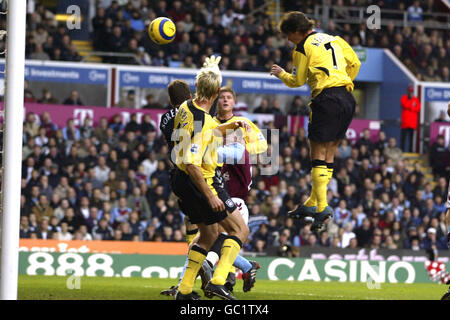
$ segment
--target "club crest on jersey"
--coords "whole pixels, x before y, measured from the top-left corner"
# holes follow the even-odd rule
[[[195,144],[192,144],[191,147],[190,152],[194,154],[197,154],[199,150],[199,145]]]
[[[233,207],[234,206],[234,202],[230,199],[226,200],[226,205],[229,207]]]

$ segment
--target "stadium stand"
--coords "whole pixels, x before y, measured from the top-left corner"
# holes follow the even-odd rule
[[[130,1],[121,7],[117,1],[112,1],[111,5],[98,8],[95,16],[92,20],[93,31],[89,42],[72,41],[64,24],[55,24],[54,14],[37,2],[35,12],[28,14],[27,25],[27,58],[44,60],[79,61],[88,54],[90,48],[100,52],[112,52],[132,55],[123,57],[104,57],[103,62],[177,67],[184,63],[183,67],[193,65],[200,66],[206,56],[216,52],[223,57],[222,69],[227,70],[269,71],[269,67],[274,63],[289,67],[291,56],[285,39],[276,30],[276,26],[269,16],[273,9],[260,0],[234,2],[222,0],[205,2],[184,0],[173,1],[173,7],[167,11],[168,1]],[[448,81],[450,64],[447,58],[450,50],[450,31],[436,24],[440,19],[444,25],[448,24],[448,15],[441,16],[436,1],[425,1],[416,8],[414,3],[419,1],[382,1],[383,10],[392,17],[386,28],[381,30],[370,29],[358,19],[363,9],[372,4],[379,4],[380,1],[354,0],[328,0],[331,7],[330,18],[327,26],[321,26],[321,20],[317,21],[317,29],[333,34],[339,34],[354,47],[364,46],[390,49],[421,81]],[[177,25],[177,35],[173,45],[160,47],[154,44],[146,35],[146,28],[151,20],[159,16],[169,16]],[[302,10],[312,17],[322,9],[315,1],[282,1],[281,11]],[[408,13],[405,24],[404,13]],[[262,7],[267,10],[257,10]]]
[[[156,136],[155,128],[145,123],[138,125],[133,118],[124,127],[115,115],[110,122],[105,118],[94,128],[88,121],[78,129],[70,120],[65,128],[57,128],[47,114],[40,119],[34,113],[28,113],[24,125],[23,168],[22,180],[21,233],[22,238],[41,238],[46,229],[45,237],[59,239],[64,221],[69,225],[65,238],[82,239],[104,239],[154,241],[184,241],[180,235],[184,234],[183,218],[169,187],[167,147],[163,139]],[[288,244],[293,247],[314,246],[389,248],[417,248],[411,244],[417,237],[419,248],[429,248],[433,242],[439,249],[445,249],[445,202],[447,194],[446,177],[433,176],[438,185],[433,189],[424,173],[429,168],[426,159],[408,158],[408,154],[398,153],[395,138],[386,141],[384,133],[380,133],[381,139],[375,143],[362,138],[352,146],[346,141],[341,144],[336,161],[335,174],[328,191],[329,202],[336,211],[335,221],[329,224],[326,230],[316,235],[287,217],[287,212],[300,202],[305,200],[310,191],[308,148],[303,129],[293,136],[281,134],[279,163],[281,174],[274,176],[260,176],[261,165],[255,165],[251,192],[247,203],[250,211],[249,223],[252,235],[244,247],[249,251],[258,251],[268,247]],[[449,160],[450,154],[447,148],[441,157]],[[436,231],[435,236],[425,232],[431,229]],[[273,123],[268,123],[267,128],[273,127]]]
[[[139,241],[184,241],[183,217],[169,186],[167,147],[163,139],[146,123],[140,125],[133,121],[123,126],[117,118],[102,120],[96,127],[88,122],[77,128],[70,120],[65,128],[58,128],[47,115],[40,117],[29,112],[24,123],[21,217],[21,238],[130,240]],[[263,254],[270,247],[280,247],[279,255],[295,255],[302,246],[429,249],[433,246],[446,251],[445,204],[447,197],[446,167],[437,167],[425,157],[399,153],[394,138],[389,139],[381,132],[379,141],[373,143],[362,138],[352,145],[347,141],[342,141],[335,164],[335,173],[328,191],[328,199],[336,213],[335,220],[322,232],[314,233],[287,217],[287,212],[306,199],[310,191],[308,145],[303,130],[290,137],[282,127],[280,139],[279,176],[260,176],[261,165],[254,165],[253,184],[248,201],[251,235],[244,250]],[[99,7],[92,21],[93,29],[91,40],[93,50],[132,53],[139,59],[104,57],[102,62],[164,66],[199,67],[207,55],[218,52],[222,57],[223,70],[268,71],[273,62],[288,67],[291,55],[285,39],[278,33],[265,11],[258,10],[265,2],[261,1],[175,1],[171,9],[167,10],[167,1],[151,1],[141,0],[121,6],[115,1],[105,7]],[[363,24],[334,22],[352,16],[353,12],[334,7],[328,26],[316,26],[327,32],[341,34],[353,46],[381,47],[389,49],[420,79],[431,81],[448,81],[450,40],[448,30],[390,24],[383,33],[367,30]],[[37,2],[36,11],[27,15],[27,59],[78,61],[83,59],[64,26],[56,25],[53,13]],[[149,40],[143,29],[154,17],[169,16],[176,22],[178,32],[174,45],[158,47]],[[284,10],[300,9],[313,15],[316,1],[282,1]],[[379,1],[339,0],[328,2],[357,9]],[[289,114],[308,115],[309,109],[301,99],[291,105]],[[450,163],[450,151],[437,145],[432,149],[446,164]],[[413,1],[393,1],[383,2],[395,9],[414,7]],[[422,8],[423,15],[436,12],[430,0]],[[411,19],[420,19],[416,9],[411,9]],[[52,104],[51,91],[41,98]],[[28,102],[37,100],[28,88]],[[267,123],[267,129],[273,128],[274,123]]]

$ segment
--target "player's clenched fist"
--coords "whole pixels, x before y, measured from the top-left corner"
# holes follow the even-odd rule
[[[272,75],[276,75],[274,76],[279,77],[279,74],[285,70],[276,64],[274,64],[271,68],[270,74]]]
[[[245,130],[250,131],[251,129],[250,125],[245,121],[243,120],[239,120],[235,121],[235,123],[236,129],[240,127],[244,128]]]
[[[209,204],[215,213],[216,212],[220,212],[225,210],[225,206],[223,202],[216,196],[212,196],[212,197],[208,199]]]

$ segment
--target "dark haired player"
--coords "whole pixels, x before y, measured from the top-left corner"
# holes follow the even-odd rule
[[[174,142],[172,139],[172,135],[174,131],[174,119],[180,105],[184,102],[192,98],[189,86],[187,82],[182,80],[173,80],[168,86],[169,101],[170,105],[169,110],[161,116],[160,129],[165,138],[169,148],[169,155],[171,155],[174,147]],[[189,246],[194,239],[198,231],[197,225],[189,223],[189,218],[185,215],[186,236],[186,240]],[[173,296],[176,292],[178,286],[172,286],[169,290],[162,290],[161,294]],[[193,290],[193,294],[199,297],[197,293]],[[172,163],[174,162],[171,156],[170,157]],[[187,265],[187,260],[184,267],[185,269]]]
[[[170,108],[161,118],[160,125],[160,129],[164,136],[168,144],[169,148],[169,153],[171,156],[174,145],[174,143],[172,139],[172,135],[174,130],[174,119],[180,105],[187,100],[192,98],[190,90],[188,83],[182,80],[173,80],[168,86],[168,92],[169,96]],[[196,225],[191,225],[188,221],[188,219],[185,220],[186,226],[186,236],[188,245],[192,242],[198,230]],[[172,157],[169,158],[172,160]]]
[[[314,221],[311,230],[321,229],[325,220],[333,217],[333,211],[327,202],[327,186],[332,176],[335,150],[339,143],[344,137],[354,115],[356,103],[352,93],[354,86],[353,81],[357,75],[361,64],[356,54],[346,41],[339,37],[313,31],[314,21],[308,19],[304,13],[295,11],[284,15],[279,25],[280,31],[296,46],[293,52],[293,71],[289,73],[275,63],[272,67],[270,73],[281,79],[289,87],[300,87],[306,83],[310,86],[312,95],[310,120],[308,130],[308,136],[311,148],[312,180],[312,189],[310,197],[304,203],[288,214],[292,217],[302,219],[313,217]]]
[[[168,86],[168,92],[170,105],[169,109],[161,118],[160,125],[160,129],[164,136],[169,146],[169,153],[171,153],[174,147],[174,143],[171,138],[174,128],[174,119],[179,107],[183,102],[192,98],[190,90],[188,83],[182,80],[173,80]]]

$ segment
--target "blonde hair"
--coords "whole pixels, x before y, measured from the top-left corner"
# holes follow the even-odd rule
[[[211,68],[202,68],[196,77],[196,89],[195,98],[198,100],[210,100],[215,97],[222,83],[222,77],[221,73],[216,71]]]

